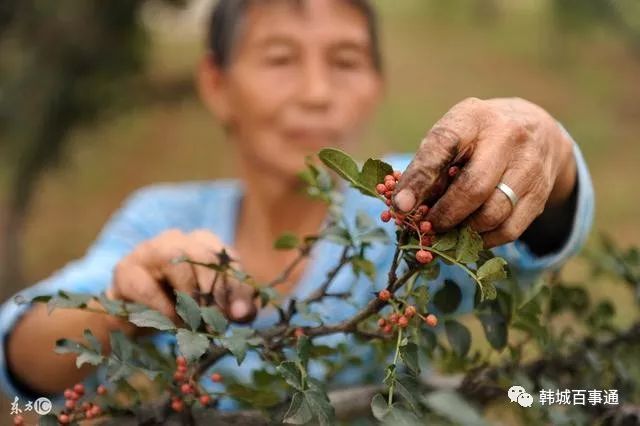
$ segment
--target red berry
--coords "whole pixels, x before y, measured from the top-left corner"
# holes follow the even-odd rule
[[[106,395],[108,392],[107,388],[103,385],[99,385],[97,389],[97,394],[100,395]]]
[[[399,320],[399,316],[400,317],[398,313],[392,312],[389,317],[389,322],[393,324],[397,324]]]
[[[395,177],[392,175],[385,175],[384,180],[384,181],[391,180],[395,180]]]
[[[386,302],[386,301],[390,300],[392,296],[390,291],[386,289],[382,289],[378,294],[378,298],[381,300]]]
[[[184,374],[186,373],[188,369],[187,366],[183,365],[178,365],[176,371],[180,373]]]
[[[393,193],[393,191],[387,190],[384,194],[384,195],[387,199],[391,199],[391,197]]]
[[[184,408],[184,404],[182,400],[174,400],[173,402],[172,400],[171,406],[172,410],[176,412],[180,412],[183,411]]]
[[[69,399],[65,401],[65,407],[68,409],[72,410],[74,409],[76,405],[76,401],[71,399]]]
[[[193,388],[190,384],[186,383],[181,385],[181,392],[186,395],[186,394],[190,394],[193,392]]]
[[[63,394],[65,399],[74,399],[75,392],[72,392],[74,391],[70,389],[66,389]]]
[[[432,239],[431,237],[427,235],[423,235],[420,241],[420,244],[423,246],[430,246],[432,243]]]
[[[92,404],[88,402],[83,402],[81,406],[82,409],[86,411],[87,410],[91,408],[92,406]]]
[[[24,417],[20,415],[16,415],[13,419],[13,424],[16,426],[20,426],[24,425]]]
[[[387,324],[385,319],[383,318],[379,318],[377,322],[377,323],[380,328],[384,328],[386,325]]]
[[[211,403],[211,397],[208,395],[201,395],[199,398],[200,405],[207,406]]]
[[[433,257],[432,253],[426,250],[418,250],[415,255],[418,262],[422,264],[426,264],[432,261]]]
[[[407,327],[409,323],[409,319],[405,316],[403,315],[399,317],[398,322],[398,326],[402,328],[406,328]]]
[[[427,221],[421,221],[419,225],[419,229],[421,233],[430,233],[432,230],[432,226],[431,222]]]
[[[396,217],[395,222],[396,225],[401,226],[402,226],[404,222],[403,217]]]
[[[425,323],[429,326],[432,327],[436,327],[436,326],[438,322],[438,318],[433,314],[428,314],[424,319]]]
[[[179,382],[180,382],[184,381],[185,377],[185,375],[184,374],[180,372],[176,372],[173,377],[174,381]]]
[[[95,405],[91,407],[90,412],[93,416],[100,416],[101,412],[101,407],[97,405]]]
[[[75,393],[76,393],[80,396],[82,396],[85,392],[85,387],[83,384],[79,383],[75,385],[74,385],[73,389]]]
[[[386,180],[384,184],[387,190],[392,191],[395,189],[396,184],[395,180]]]
[[[387,324],[383,329],[383,332],[388,334],[392,332],[393,330],[393,326],[391,324]]]
[[[58,417],[58,419],[59,423],[64,425],[70,423],[70,416],[66,414],[60,414]]]
[[[451,177],[455,177],[459,172],[460,168],[457,166],[453,166],[448,169],[448,175]]]
[[[384,183],[380,183],[376,185],[376,190],[379,194],[384,195],[387,190],[386,186]]]
[[[176,364],[179,366],[185,366],[187,365],[187,361],[185,357],[183,356],[178,356],[176,359]]]
[[[397,180],[399,180],[401,178],[402,174],[400,171],[396,170],[393,173],[393,177]]]
[[[299,327],[294,330],[294,335],[296,338],[300,338],[305,335],[305,333],[303,329]]]
[[[408,318],[412,318],[416,313],[417,312],[415,306],[411,305],[410,305],[405,308],[404,315]]]
[[[94,416],[90,410],[86,410],[88,411],[85,411],[85,415],[86,419],[92,419]]]
[[[385,204],[390,207],[392,203],[390,199],[385,199]]]
[[[210,377],[210,378],[213,382],[218,383],[222,382],[223,378],[221,374],[219,373],[212,373]]]
[[[391,219],[391,212],[387,210],[382,212],[380,217],[383,222],[389,222]]]

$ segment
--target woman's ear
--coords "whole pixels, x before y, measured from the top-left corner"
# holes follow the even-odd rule
[[[199,95],[202,101],[212,114],[221,122],[223,126],[227,125],[230,118],[229,113],[230,111],[228,103],[229,103],[225,85],[224,73],[214,61],[211,55],[207,54],[202,59],[196,76]]]

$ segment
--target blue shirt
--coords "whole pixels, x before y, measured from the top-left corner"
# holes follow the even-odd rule
[[[53,294],[60,290],[97,294],[106,290],[112,281],[112,272],[117,262],[141,243],[169,229],[178,229],[187,232],[198,229],[208,229],[228,245],[234,245],[239,207],[243,192],[242,184],[234,180],[219,180],[211,182],[198,182],[155,185],[136,191],[118,212],[114,214],[83,258],[72,262],[45,280],[19,293],[28,300],[38,295]],[[574,143],[574,152],[577,164],[577,206],[570,236],[559,251],[540,257],[533,254],[523,242],[517,241],[494,249],[494,253],[505,258],[521,283],[529,282],[545,270],[556,269],[577,252],[585,241],[592,223],[594,208],[594,194],[588,170],[579,148]],[[386,286],[384,272],[390,268],[393,247],[378,243],[369,249],[368,256],[379,272],[374,283],[364,276],[356,277],[350,268],[343,268],[329,288],[330,292],[350,292],[352,300],[331,300],[316,305],[314,310],[328,323],[338,322],[354,314],[358,308],[370,300],[373,292]],[[322,240],[314,248],[303,276],[290,297],[303,298],[311,293],[323,280],[329,270],[337,264],[342,248],[329,241]],[[8,372],[5,346],[8,335],[29,306],[16,304],[12,297],[0,307],[0,335],[4,344],[0,345],[0,387],[11,399],[15,396],[30,397],[21,393]],[[431,294],[443,286],[445,278],[453,280],[461,287],[463,299],[456,313],[468,312],[472,309],[476,286],[460,269],[442,263],[439,277],[430,284]],[[344,199],[344,213],[349,224],[354,225],[356,214],[361,211],[376,219],[385,208],[378,200],[364,196],[352,189],[347,189]],[[258,355],[250,351],[240,368],[230,356],[216,364],[216,370],[232,370],[240,380],[250,380],[252,371],[262,365]],[[271,308],[260,312],[252,326],[258,328],[266,327],[276,321],[275,313]],[[411,155],[395,155],[385,158],[395,169],[404,170],[411,159]],[[152,338],[159,347],[167,347],[173,339],[173,335],[160,333]],[[332,345],[345,341],[345,335],[333,335],[320,338],[321,343]],[[314,364],[311,373],[321,375],[322,366]],[[383,225],[390,235],[394,235],[394,224]],[[345,381],[355,380],[360,374],[353,373],[344,377]],[[91,377],[88,382],[96,381],[96,377]]]

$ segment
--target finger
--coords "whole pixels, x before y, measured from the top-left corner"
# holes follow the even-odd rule
[[[517,240],[531,224],[535,218],[541,214],[544,208],[544,204],[543,197],[536,196],[534,193],[529,193],[518,202],[512,214],[497,228],[491,231],[481,234],[486,248],[492,248]]]
[[[491,197],[507,166],[509,158],[505,139],[496,136],[496,139],[486,140],[479,142],[470,160],[460,171],[456,178],[429,212],[426,219],[430,221],[437,232],[441,232],[450,229],[460,223],[468,217]]]
[[[244,322],[249,321],[255,317],[257,309],[254,301],[256,294],[256,290],[251,286],[229,276],[219,277],[214,291],[214,295],[219,305],[230,319],[239,322]],[[214,247],[217,253],[224,247],[220,240],[213,234],[205,230],[199,230],[190,234],[208,247]],[[225,247],[225,249],[232,258],[239,259],[236,253],[232,248]],[[237,270],[241,270],[240,264],[235,260],[231,266]]]
[[[440,120],[433,127],[422,142],[414,158],[397,184],[393,201],[396,208],[405,212],[412,210],[420,201],[435,199],[443,192],[447,182],[447,172],[450,165],[455,162],[463,160],[471,155],[474,143],[479,133],[482,124],[485,120],[485,115],[481,100],[471,98],[456,105]]]
[[[484,204],[470,216],[469,223],[472,228],[481,234],[497,228],[511,215],[514,209],[509,198],[500,189],[494,188],[492,193]],[[515,167],[513,168],[508,168],[500,180],[511,188],[519,198],[523,198],[528,192],[530,188],[527,182],[531,180],[528,170]]]
[[[150,274],[148,270],[136,263],[129,260],[125,259],[116,266],[114,273],[114,288],[112,293],[115,298],[143,304],[162,313],[175,321],[177,320],[174,304],[169,298],[163,286]]]

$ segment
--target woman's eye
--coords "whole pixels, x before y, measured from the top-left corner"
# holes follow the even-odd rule
[[[333,65],[337,68],[343,70],[353,70],[359,68],[363,65],[363,61],[359,57],[352,55],[344,55],[340,56],[333,57]]]
[[[293,56],[288,54],[276,54],[272,55],[267,55],[265,58],[265,63],[270,66],[284,66],[288,65],[293,62]]]

